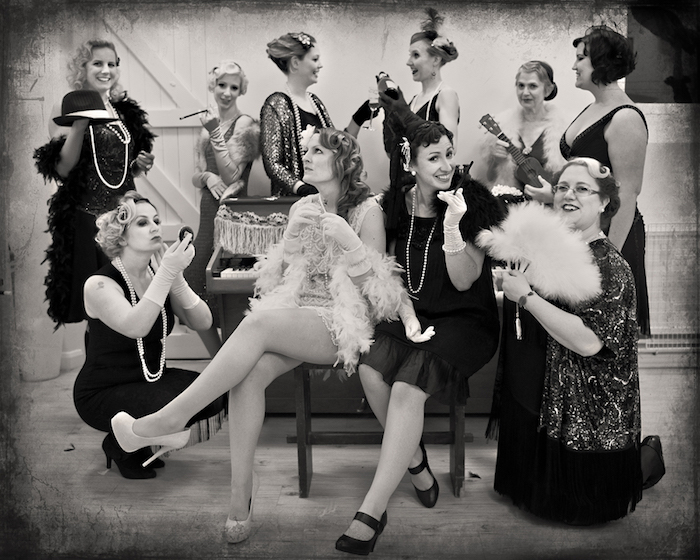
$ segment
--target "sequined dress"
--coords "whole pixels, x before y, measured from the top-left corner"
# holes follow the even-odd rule
[[[637,314],[640,332],[646,335],[650,334],[649,300],[645,264],[645,224],[639,209],[635,206],[635,213],[632,225],[621,251],[631,268],[634,276],[637,295]],[[608,149],[608,145],[604,135],[606,127],[618,111],[624,109],[631,109],[635,111],[641,116],[646,129],[647,125],[643,114],[638,108],[632,105],[623,105],[615,108],[589,127],[581,132],[573,141],[571,147],[567,144],[565,134],[561,136],[560,145],[561,153],[565,158],[570,159],[576,157],[591,157],[609,167],[614,175],[615,171],[611,164]]]
[[[48,314],[57,324],[79,322],[86,318],[83,303],[83,285],[87,277],[110,261],[94,241],[97,230],[94,222],[99,215],[116,207],[117,202],[124,193],[135,188],[132,169],[132,163],[140,151],[151,152],[154,136],[147,127],[147,116],[134,101],[127,98],[112,103],[129,133],[130,139],[125,145],[126,136],[121,128],[113,124],[90,124],[85,132],[79,160],[65,179],[55,171],[66,136],[55,138],[35,151],[34,156],[38,170],[46,180],[54,180],[59,187],[49,201],[48,230],[53,240],[46,252],[49,269],[45,282],[47,299],[49,303]]]
[[[266,99],[261,109],[260,117],[261,129],[261,151],[265,170],[271,181],[271,196],[292,195],[295,183],[303,178],[302,155],[300,145],[300,134],[308,125],[326,127],[334,127],[325,106],[317,96],[309,92],[310,99],[316,110],[315,115],[300,110],[297,118],[291,98],[285,93],[275,92]]]
[[[617,519],[634,510],[641,497],[642,483],[639,448],[641,423],[637,355],[636,301],[633,276],[625,260],[607,239],[596,239],[589,244],[602,276],[602,295],[565,311],[578,315],[603,343],[603,347],[595,356],[583,357],[548,337],[540,405],[535,411],[536,385],[525,399],[519,386],[539,379],[524,367],[517,367],[517,357],[510,361],[503,375],[498,452],[494,487],[497,492],[510,496],[514,504],[541,517],[578,525],[588,525]]]

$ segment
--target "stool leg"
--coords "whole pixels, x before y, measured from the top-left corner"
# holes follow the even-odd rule
[[[465,419],[465,405],[450,405],[450,430],[453,435],[453,439],[450,445],[450,473],[455,497],[460,497],[465,477],[465,445],[464,441]]]
[[[300,498],[308,498],[310,486],[313,471],[312,462],[312,448],[310,440],[311,426],[310,395],[310,380],[308,371],[300,365],[294,370],[295,382],[296,418],[297,442],[298,460],[299,488]]]

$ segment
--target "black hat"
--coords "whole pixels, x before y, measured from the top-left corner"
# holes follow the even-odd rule
[[[70,92],[65,95],[62,101],[62,115],[53,119],[56,124],[60,126],[71,126],[77,119],[86,118],[94,122],[110,122],[118,119],[111,117],[106,109],[100,94],[96,91],[92,90],[76,90]]]

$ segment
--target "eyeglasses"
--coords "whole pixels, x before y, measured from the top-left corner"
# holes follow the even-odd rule
[[[584,185],[579,185],[571,186],[563,184],[559,184],[552,187],[552,193],[556,195],[556,194],[560,194],[565,195],[571,188],[577,197],[585,197],[589,196],[593,194],[598,194],[600,191],[595,191]]]

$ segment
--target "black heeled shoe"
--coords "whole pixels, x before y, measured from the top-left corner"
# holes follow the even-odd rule
[[[418,498],[423,505],[428,508],[431,508],[435,506],[437,502],[439,493],[439,485],[429,466],[425,447],[422,441],[419,444],[423,457],[421,462],[418,466],[407,469],[411,475],[417,475],[427,468],[427,469],[434,481],[432,486],[427,490],[420,490],[414,485],[415,490]]]
[[[102,443],[102,448],[106,457],[106,467],[110,469],[113,460],[116,464],[120,473],[124,478],[131,479],[147,479],[154,478],[156,474],[155,470],[150,467],[144,468],[139,453],[128,453],[124,451],[119,447],[111,433],[105,437]]]
[[[642,488],[645,490],[655,485],[665,474],[665,466],[660,438],[657,434],[652,436],[648,436],[643,440],[641,445],[642,447],[646,446],[654,452],[653,464],[651,472],[644,482]]]
[[[340,551],[352,554],[368,556],[373,551],[378,538],[382,533],[387,523],[388,518],[386,511],[382,516],[381,520],[377,520],[371,516],[362,512],[357,512],[353,518],[363,523],[375,531],[374,535],[371,539],[366,541],[353,538],[343,534],[336,542],[336,549]]]

